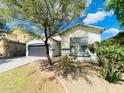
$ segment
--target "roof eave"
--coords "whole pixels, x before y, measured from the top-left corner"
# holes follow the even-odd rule
[[[94,28],[99,30],[100,33],[102,33],[105,29],[101,27],[94,26],[83,24],[78,24],[74,26],[69,28],[69,29],[66,30],[58,34],[61,35],[64,33],[65,33],[73,28],[77,26],[82,26]]]

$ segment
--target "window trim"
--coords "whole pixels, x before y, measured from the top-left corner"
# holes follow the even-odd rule
[[[85,37],[71,37],[70,40],[70,56],[83,57],[90,57],[91,56],[89,52],[86,56],[85,54],[87,53],[85,53],[81,55],[77,54],[75,56],[72,52],[71,48],[75,46],[73,45],[71,45],[71,39],[78,38],[80,38],[80,40],[83,39],[83,38],[87,38],[87,45],[81,45],[84,47],[89,48],[87,47],[88,45],[88,36],[83,36]],[[81,42],[81,40],[80,43],[78,44],[80,47]],[[78,54],[80,52],[78,49]]]

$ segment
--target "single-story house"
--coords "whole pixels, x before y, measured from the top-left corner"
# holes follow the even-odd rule
[[[16,40],[13,36],[9,35],[2,35],[4,36],[0,36],[0,58],[7,58],[21,56],[25,56],[25,54],[26,48],[25,50],[26,44],[25,43],[21,43]]]
[[[49,49],[51,58],[58,57],[62,57],[66,55],[72,56],[76,56],[77,58],[77,60],[81,60],[86,61],[96,60],[96,55],[91,53],[89,49],[88,50],[88,45],[93,43],[97,41],[100,41],[101,39],[100,32],[101,34],[104,30],[103,28],[92,26],[81,24],[77,24],[79,25],[76,25],[63,32],[60,33],[53,37],[49,40]],[[45,58],[46,58],[46,49],[43,41],[41,40],[33,40],[27,43],[26,55],[29,56],[39,56]]]

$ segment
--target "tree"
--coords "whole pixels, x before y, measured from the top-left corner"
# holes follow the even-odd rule
[[[102,68],[101,70],[101,74],[107,81],[115,83],[120,80],[121,80],[122,73],[124,72],[124,46],[123,48],[124,44],[124,39],[123,35],[124,37],[124,32],[119,33],[117,36],[116,36],[112,38],[107,40],[103,40],[102,42],[97,42],[93,44],[91,44],[89,48],[91,51],[92,52],[94,53],[94,49],[97,55],[99,64]]]
[[[118,19],[121,26],[123,26],[124,24],[124,0],[107,0],[106,3],[105,7],[106,7],[107,10],[111,10],[115,12],[113,13],[117,16],[117,20]]]
[[[4,20],[0,19],[0,29],[3,29],[5,27],[6,23]]]
[[[4,4],[6,8],[8,8],[11,12],[11,17],[14,18],[29,22],[33,23],[33,25],[41,29],[44,33],[45,39],[42,40],[44,41],[46,48],[46,52],[48,60],[51,66],[52,64],[51,59],[49,53],[49,46],[48,42],[49,38],[50,38],[57,33],[70,22],[74,20],[74,19],[79,17],[86,6],[86,0],[0,0],[0,3]]]
[[[6,25],[6,23],[9,21],[7,20],[11,18],[10,17],[6,15],[10,15],[9,9],[5,8],[3,4],[0,4],[0,29],[3,30],[10,30]]]

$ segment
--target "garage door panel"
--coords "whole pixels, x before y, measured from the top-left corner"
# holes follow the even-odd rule
[[[46,50],[45,46],[30,46],[29,49],[29,56],[37,56],[46,57]]]

